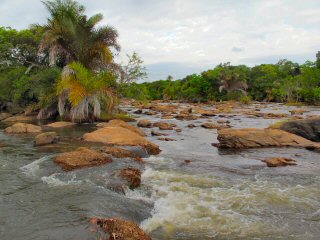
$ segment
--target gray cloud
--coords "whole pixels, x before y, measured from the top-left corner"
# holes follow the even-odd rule
[[[274,0],[262,1],[250,0],[246,1],[230,0],[226,1],[220,0],[164,0],[160,1],[156,0],[78,0],[87,7],[88,16],[100,12],[104,14],[105,18],[103,24],[108,24],[117,28],[120,34],[120,42],[122,46],[122,52],[117,60],[125,62],[125,54],[135,51],[139,53],[145,61],[146,65],[152,66],[149,70],[150,79],[153,80],[170,74],[178,76],[189,73],[189,65],[202,70],[211,63],[230,62],[234,64],[246,63],[255,64],[254,60],[264,59],[269,61],[271,56],[292,56],[294,61],[306,61],[297,56],[310,56],[318,50],[320,39],[320,0]],[[34,22],[45,23],[47,14],[40,0],[0,0],[0,25],[11,26],[21,29]],[[170,66],[177,65],[186,67],[166,68],[160,67],[164,64]]]

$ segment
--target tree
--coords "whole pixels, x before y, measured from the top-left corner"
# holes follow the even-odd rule
[[[135,51],[132,55],[128,55],[127,53],[128,62],[124,67],[123,65],[122,74],[120,78],[120,84],[129,84],[136,81],[141,80],[143,80],[147,78],[146,68],[147,67],[143,66],[143,61],[140,57]]]

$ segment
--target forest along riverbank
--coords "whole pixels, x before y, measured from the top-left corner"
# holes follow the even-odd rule
[[[33,146],[34,134],[17,135],[4,133],[4,129],[13,123],[1,122],[0,143],[0,167],[1,218],[0,237],[4,239],[25,239],[25,235],[32,239],[94,239],[98,232],[92,233],[88,228],[88,217],[101,217],[106,218],[117,217],[135,222],[154,239],[268,239],[272,238],[287,239],[316,239],[320,234],[320,176],[319,152],[298,147],[280,147],[237,149],[218,149],[218,131],[225,129],[255,128],[264,129],[272,125],[274,129],[279,127],[277,122],[284,122],[288,119],[312,119],[320,113],[319,107],[291,107],[279,104],[259,104],[243,105],[236,103],[228,103],[212,105],[171,103],[157,102],[146,106],[138,105],[134,102],[124,102],[121,108],[137,118],[137,122],[130,125],[138,125],[152,145],[147,146],[158,145],[161,151],[158,155],[144,156],[141,151],[134,149],[135,153],[140,154],[145,164],[128,158],[112,158],[112,162],[96,167],[91,167],[65,172],[53,161],[59,154],[75,151],[79,146],[98,151],[106,146],[81,140],[86,134],[102,128],[92,124],[68,126],[70,127],[49,129],[58,133],[60,139],[58,143],[37,147]],[[141,170],[141,186],[131,190],[122,184],[128,184],[119,177],[119,170],[130,167]],[[273,168],[268,167],[264,161],[273,158],[285,158],[295,160],[297,165]]]

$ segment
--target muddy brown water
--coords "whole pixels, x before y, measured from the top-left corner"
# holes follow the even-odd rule
[[[144,129],[149,139],[159,145],[162,150],[161,154],[147,158],[144,167],[128,159],[116,159],[112,164],[68,172],[64,172],[51,161],[56,154],[74,149],[79,146],[100,147],[85,144],[79,140],[83,133],[94,130],[95,126],[89,124],[56,130],[62,138],[62,143],[47,147],[33,147],[33,135],[5,135],[2,130],[8,125],[0,124],[0,140],[5,146],[0,148],[0,239],[43,240],[50,239],[73,240],[77,239],[90,240],[97,239],[97,235],[91,232],[88,223],[88,218],[93,216],[110,217],[116,216],[135,221],[155,239],[320,239],[320,153],[294,148],[272,148],[241,150],[218,150],[210,145],[217,142],[217,131],[198,127],[190,129],[185,126],[191,123],[199,126],[208,120],[227,119],[233,127],[254,127],[263,128],[282,119],[264,119],[238,115],[228,118],[213,117],[191,121],[165,120],[177,124],[183,132],[163,131],[178,141],[166,142],[157,140],[158,137],[151,137],[151,129]],[[126,166],[133,166],[144,170],[141,187],[133,191],[128,189],[124,195],[109,188],[115,172]],[[297,160],[298,166],[275,168],[268,168],[260,161],[273,156],[289,157]],[[264,105],[261,111],[285,113],[294,108],[276,104]],[[310,106],[308,114],[320,114],[320,108]],[[152,116],[141,115],[142,118],[148,118],[154,122],[159,120],[160,115]],[[123,108],[130,112],[135,110],[129,106]],[[261,107],[257,105],[249,108]]]

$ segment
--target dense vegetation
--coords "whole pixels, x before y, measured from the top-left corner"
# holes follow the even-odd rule
[[[304,102],[310,104],[320,104],[320,60],[318,55],[317,62],[312,62],[308,61],[302,65],[286,60],[281,60],[276,64],[263,64],[252,67],[248,67],[244,65],[233,66],[229,63],[225,64],[221,64],[212,69],[205,71],[200,74],[192,74],[180,80],[172,81],[170,76],[165,80],[161,80],[153,82],[147,82],[139,84],[134,83],[125,91],[124,95],[130,98],[137,98],[141,100],[148,99],[154,100],[159,99],[193,101],[207,101],[236,100],[249,101],[250,99],[260,101],[291,102]]]
[[[0,111],[7,110],[14,112],[18,112],[26,108],[37,113],[39,118],[47,118],[60,116],[77,121],[97,119],[102,115],[110,113],[117,101],[117,96],[147,100],[165,99],[166,100],[197,101],[240,100],[246,102],[251,100],[285,102],[304,102],[310,104],[320,104],[320,53],[317,54],[317,61],[313,62],[308,61],[302,65],[286,60],[281,60],[276,64],[264,64],[253,67],[248,67],[244,65],[233,66],[229,63],[221,64],[200,74],[192,74],[180,80],[173,81],[171,75],[165,80],[138,84],[134,81],[146,79],[145,68],[142,61],[136,53],[128,57],[128,65],[122,66],[114,61],[114,55],[120,51],[117,31],[111,26],[96,26],[104,18],[100,13],[89,17],[84,14],[85,7],[72,0],[55,0],[44,2],[50,15],[45,25],[32,25],[27,29],[19,31],[10,28],[0,27]]]

